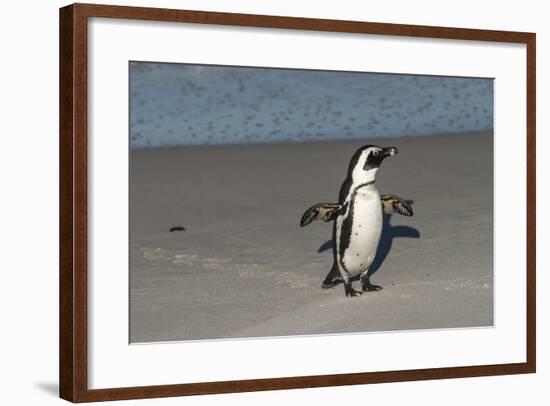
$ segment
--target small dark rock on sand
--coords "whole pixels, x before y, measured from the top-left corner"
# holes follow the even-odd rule
[[[186,228],[182,226],[175,226],[170,229],[170,232],[179,231],[186,231]]]

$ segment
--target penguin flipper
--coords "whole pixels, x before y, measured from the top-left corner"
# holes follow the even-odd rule
[[[384,213],[388,214],[392,214],[397,213],[401,215],[408,216],[413,216],[413,211],[411,206],[409,202],[395,195],[386,194],[381,196],[381,201]]]
[[[306,210],[301,219],[300,225],[304,227],[314,221],[318,220],[322,220],[326,222],[329,222],[335,219],[342,209],[343,205],[339,204],[327,203],[319,203]]]

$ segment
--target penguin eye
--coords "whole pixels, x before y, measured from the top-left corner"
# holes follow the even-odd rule
[[[379,151],[378,150],[374,150],[373,152],[373,156],[375,156],[375,157],[379,155]]]

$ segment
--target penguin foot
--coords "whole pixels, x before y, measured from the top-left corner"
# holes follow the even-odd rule
[[[379,291],[383,290],[383,287],[379,285],[377,285],[370,283],[369,279],[367,278],[362,281],[362,291],[364,292]]]
[[[351,285],[351,283],[345,283],[344,288],[345,286],[345,293],[346,297],[352,297],[361,296],[363,292],[355,290]]]
[[[368,286],[362,288],[363,293],[364,292],[379,291],[383,290],[383,287],[380,285],[369,284]]]

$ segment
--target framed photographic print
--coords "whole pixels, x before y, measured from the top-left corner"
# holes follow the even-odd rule
[[[60,9],[60,397],[74,402],[97,401],[390,382],[535,372],[535,34],[528,33],[99,5],[75,4]]]

